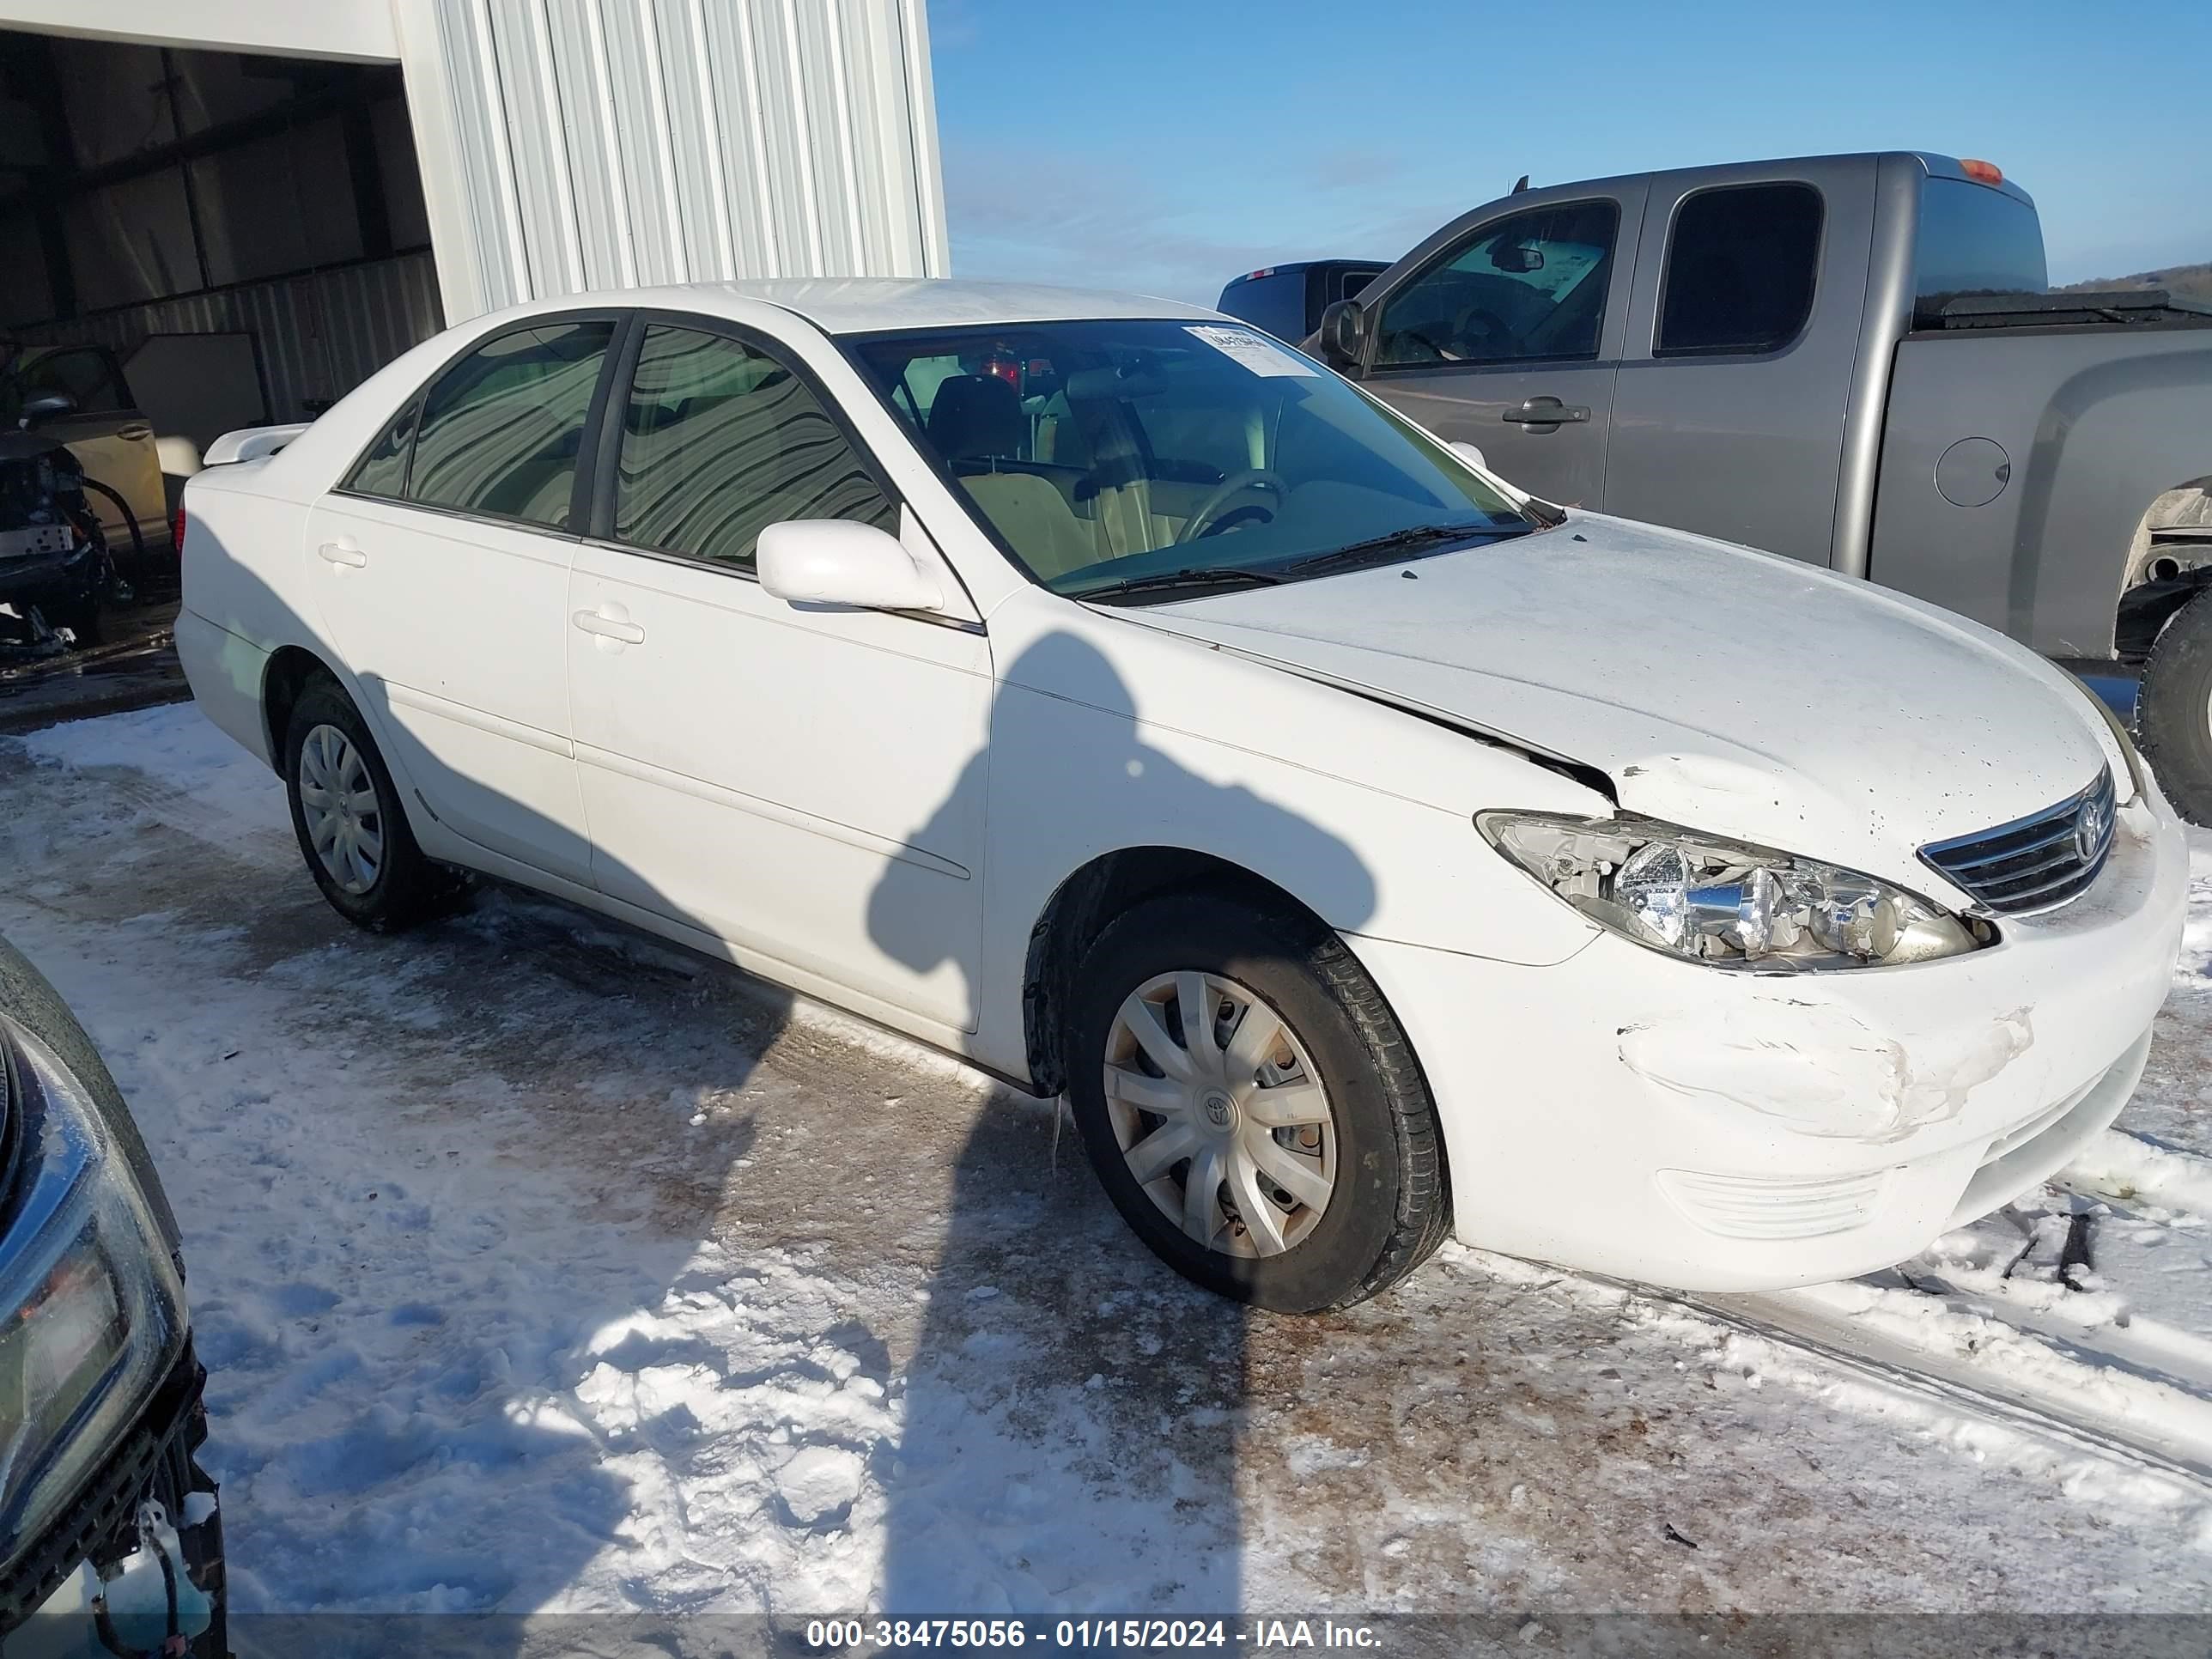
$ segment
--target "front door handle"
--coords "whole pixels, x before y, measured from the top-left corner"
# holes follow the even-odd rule
[[[368,562],[366,554],[349,538],[342,537],[335,540],[321,544],[318,550],[319,556],[329,563],[353,568],[364,568]]]
[[[1588,406],[1566,404],[1555,397],[1539,396],[1528,398],[1518,407],[1506,410],[1501,417],[1506,422],[1526,425],[1551,427],[1567,422],[1587,422],[1592,413]]]
[[[599,637],[629,644],[641,644],[646,640],[646,632],[642,627],[625,620],[609,617],[595,611],[580,610],[573,613],[572,621],[579,629]]]

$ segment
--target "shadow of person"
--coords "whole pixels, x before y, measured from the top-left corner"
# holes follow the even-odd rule
[[[985,1105],[957,1156],[943,1240],[903,1386],[902,1437],[886,1480],[887,1529],[878,1597],[886,1615],[1235,1615],[1245,1594],[1243,1514],[1269,1499],[1240,1489],[1237,1443],[1246,1385],[1246,1307],[1192,1285],[1149,1254],[1108,1200],[1072,1137],[1063,1146],[1059,1110],[1006,1091]],[[1355,853],[1332,835],[1248,788],[1204,779],[1150,742],[1131,690],[1095,645],[1068,632],[1040,637],[999,670],[987,741],[915,843],[935,845],[939,821],[969,823],[981,797],[991,832],[985,888],[1028,918],[1047,896],[1007,871],[1035,872],[1044,837],[1027,836],[1022,825],[1057,811],[1050,842],[1062,866],[1042,884],[1093,878],[1120,849],[1273,848],[1340,898],[1340,927],[1372,913],[1373,880]],[[871,896],[867,924],[877,945],[911,969],[927,972],[951,953],[920,924],[909,888],[930,874],[893,863]],[[1054,912],[1092,935],[1113,918],[1088,899]],[[971,1003],[1021,994],[1012,975],[971,988]],[[1174,853],[1156,850],[1148,868],[1176,869]]]

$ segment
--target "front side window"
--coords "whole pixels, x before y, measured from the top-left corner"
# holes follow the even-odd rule
[[[1778,351],[1797,337],[1809,317],[1814,294],[1822,228],[1822,200],[1817,191],[1802,183],[1723,187],[1692,195],[1677,210],[1666,260],[1656,356],[1758,353]]]
[[[1080,321],[858,338],[848,349],[976,514],[1036,580],[1068,595],[1186,597],[1204,586],[1301,579],[1374,557],[1405,558],[1533,531],[1539,523],[1423,433],[1295,350],[1243,325],[1141,319]]]
[[[731,337],[658,325],[648,329],[642,343],[623,422],[616,509],[615,538],[628,544],[750,570],[759,532],[772,524],[793,520],[847,519],[896,532],[897,511],[862,465],[854,449],[811,388],[784,364]]]
[[[432,385],[425,398],[407,476],[406,499],[412,502],[508,519],[557,530],[569,530],[571,499],[586,419],[615,325],[610,320],[551,321],[502,334],[464,358]]]
[[[1549,206],[1518,214],[1480,228],[1468,242],[1383,303],[1376,325],[1376,367],[1593,359],[1598,352],[1619,222],[1619,206],[1609,199]]]
[[[9,425],[13,426],[24,404],[42,397],[58,395],[69,397],[77,414],[111,414],[128,411],[131,404],[112,357],[102,348],[68,348],[31,357],[9,379],[4,412]]]

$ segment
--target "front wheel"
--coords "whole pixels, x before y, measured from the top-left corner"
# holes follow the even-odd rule
[[[362,718],[341,688],[331,679],[317,678],[302,690],[291,714],[285,745],[285,776],[295,835],[311,874],[328,902],[349,921],[374,931],[396,931],[434,914],[457,888],[453,877],[423,857],[413,837],[396,788]]]
[[[2181,814],[2197,824],[2212,826],[2212,590],[2199,594],[2165,625],[2154,646],[2142,682],[2139,728],[2142,747],[2166,793]]]
[[[1395,1285],[1430,1254],[1449,1230],[1449,1209],[1435,1108],[1409,1045],[1376,988],[1332,932],[1222,897],[1182,895],[1147,901],[1110,925],[1081,963],[1069,1026],[1070,1100],[1092,1165],[1112,1201],[1150,1249],[1194,1282],[1233,1298],[1281,1312],[1310,1312],[1349,1305]]]

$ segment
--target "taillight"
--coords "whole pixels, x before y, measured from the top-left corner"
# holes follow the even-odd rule
[[[2002,171],[1996,165],[1982,160],[1969,159],[1960,161],[1960,170],[1968,179],[1990,186],[2001,186],[2004,181]]]
[[[174,514],[173,520],[173,547],[180,555],[184,544],[187,521],[185,509],[179,504]]]

